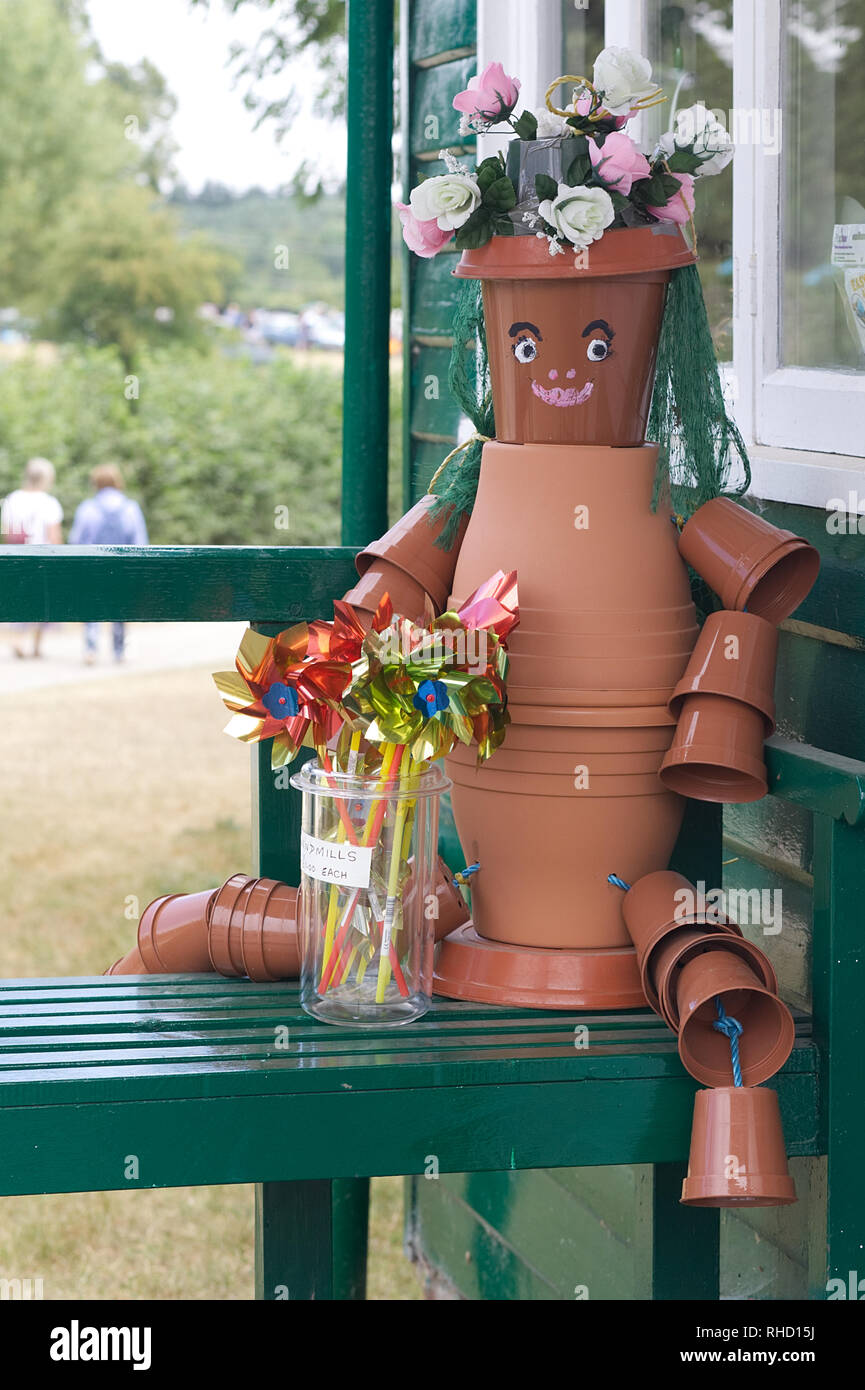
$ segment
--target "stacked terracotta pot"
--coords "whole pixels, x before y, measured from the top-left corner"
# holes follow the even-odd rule
[[[762,743],[775,729],[774,682],[778,640],[776,625],[796,608],[812,587],[819,567],[819,555],[806,541],[776,527],[729,500],[722,497],[708,502],[695,513],[682,532],[679,552],[720,596],[725,609],[709,616],[685,671],[668,704],[678,723],[673,743],[661,767],[661,779],[668,788],[689,797],[720,802],[746,803],[761,798],[768,791]]]
[[[765,953],[743,937],[737,925],[716,911],[701,909],[694,886],[676,872],[664,871],[650,874],[632,886],[624,897],[624,918],[637,952],[646,998],[677,1035],[680,1058],[688,1071],[709,1090],[698,1093],[688,1176],[683,1186],[683,1203],[707,1206],[778,1205],[795,1201],[795,1191],[788,1173],[775,1093],[759,1089],[788,1059],[794,1042],[794,1026],[790,1012],[778,996],[776,975]],[[730,1033],[735,1033],[740,1081],[734,1075]]]
[[[170,895],[157,898],[145,908],[138,925],[136,946],[106,971],[107,975],[217,972],[226,976],[245,976],[255,981],[273,981],[298,977],[300,966],[297,914],[298,889],[276,880],[251,877],[239,872],[227,879],[220,888],[187,895]],[[457,928],[469,918],[465,901],[445,863],[439,858],[436,882],[435,941]]]

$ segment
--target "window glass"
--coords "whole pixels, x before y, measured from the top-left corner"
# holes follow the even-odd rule
[[[865,372],[865,51],[865,0],[787,0],[783,38],[783,151],[782,216],[783,276],[780,337],[781,361],[786,365]]]
[[[651,60],[655,79],[662,87],[668,100],[644,113],[630,128],[641,147],[650,153],[662,133],[675,126],[675,112],[701,102],[729,129],[731,125],[733,41],[732,0],[693,0],[679,5],[647,0],[647,37],[644,54]],[[732,359],[732,172],[729,166],[718,175],[702,177],[697,183],[695,221],[698,243],[699,265],[716,352],[721,360]],[[585,9],[563,0],[562,13],[565,72],[590,75],[593,59],[604,46],[604,6],[592,0]]]

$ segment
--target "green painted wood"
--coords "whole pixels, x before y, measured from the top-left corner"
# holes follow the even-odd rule
[[[18,547],[0,546],[0,621],[81,621],[85,620],[174,621],[260,620],[285,625],[302,617],[332,614],[332,599],[355,583],[354,547]]]
[[[865,951],[863,947],[862,885],[865,880],[865,831],[823,814],[815,819],[814,880],[814,1012],[815,1038],[822,1052],[825,1080],[822,1090],[821,1128],[828,1156],[826,1277],[847,1280],[850,1270],[863,1270],[862,1168],[865,1151],[865,1106],[862,1099],[861,1059],[865,1048]]]
[[[267,1182],[256,1185],[255,1204],[255,1299],[280,1301],[295,1300],[331,1300],[334,1295],[332,1246],[331,1182],[324,1178],[301,1182]]]
[[[462,411],[448,389],[448,372],[451,350],[446,347],[419,347],[413,344],[411,352],[411,428],[413,435],[433,435],[446,441],[455,441]],[[445,447],[442,457],[448,452]]]
[[[865,762],[837,755],[820,748],[803,750],[802,746],[773,736],[765,745],[768,780],[771,791],[786,800],[805,805],[816,814],[846,820],[851,826],[865,821]]]
[[[411,332],[415,337],[419,336],[451,339],[455,297],[459,287],[453,276],[453,272],[459,260],[459,255],[441,253],[435,257],[427,259],[418,258],[412,281],[411,322]]]
[[[452,101],[456,93],[466,88],[469,80],[477,71],[477,58],[472,54],[447,63],[416,71],[414,76],[409,140],[412,154],[436,153],[444,147],[464,144],[464,138],[459,134],[460,113],[453,109]]]
[[[344,372],[342,536],[343,543],[360,547],[387,531],[388,440],[389,422],[389,332],[391,264],[394,0],[352,0],[348,7],[348,83],[347,87],[348,171],[346,202],[346,330]]]
[[[368,1177],[336,1179],[332,1184],[332,1225],[334,1297],[341,1301],[364,1301],[366,1297],[370,1184]]]
[[[774,524],[804,537],[819,549],[821,556],[821,573],[811,593],[793,615],[794,619],[865,639],[865,534],[853,529],[848,521],[844,521],[846,532],[832,533],[827,530],[828,512],[776,502],[755,502],[752,508]]]
[[[419,1262],[431,1296],[440,1296],[443,1284],[449,1296],[475,1300],[516,1301],[548,1301],[558,1297],[554,1285],[526,1263],[491,1226],[480,1220],[470,1207],[442,1189],[440,1184],[426,1184],[422,1178],[414,1181],[415,1203],[407,1232],[407,1244],[411,1257]],[[488,1175],[479,1175],[479,1182]]]
[[[408,50],[411,61],[416,64],[433,62],[463,50],[474,50],[476,30],[476,0],[415,0],[411,7],[408,41]]]
[[[682,1182],[687,1173],[687,1164],[674,1163],[655,1165],[653,1198],[654,1216],[653,1225],[652,1300],[678,1300],[717,1301],[719,1294],[719,1214],[717,1210],[688,1208],[681,1205]]]

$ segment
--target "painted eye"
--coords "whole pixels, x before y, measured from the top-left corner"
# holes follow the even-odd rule
[[[513,347],[514,356],[519,363],[523,364],[527,364],[531,362],[536,358],[538,349],[535,341],[530,338],[521,338]]]
[[[599,362],[604,360],[610,353],[610,345],[607,340],[600,338],[595,338],[588,344],[587,351],[587,358],[593,362]]]

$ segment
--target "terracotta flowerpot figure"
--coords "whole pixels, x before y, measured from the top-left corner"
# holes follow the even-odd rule
[[[796,1201],[794,1182],[789,1175],[776,1091],[764,1087],[724,1086],[713,1089],[697,1091],[687,1177],[683,1181],[681,1202],[688,1206],[729,1208],[786,1205]]]

